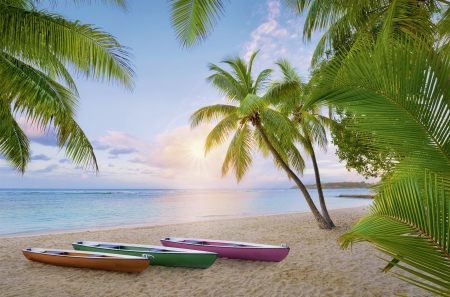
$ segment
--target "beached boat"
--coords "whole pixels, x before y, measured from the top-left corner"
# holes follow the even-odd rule
[[[38,248],[28,248],[21,250],[27,259],[44,263],[62,266],[81,268],[85,268],[105,270],[125,272],[141,272],[147,269],[150,264],[150,258],[146,256],[142,257],[129,256],[105,254],[104,253],[81,252],[70,250],[62,250]]]
[[[217,253],[219,257],[247,260],[264,261],[279,262],[286,258],[290,249],[287,245],[283,244],[281,246],[277,246],[243,242],[225,241],[205,239],[181,238],[168,237],[161,239],[162,246],[189,249],[212,252]]]
[[[179,267],[202,268],[208,268],[214,263],[217,257],[216,253],[209,252],[195,251],[187,249],[173,248],[168,248],[160,246],[135,244],[102,242],[86,241],[79,241],[72,244],[73,248],[77,250],[90,251],[95,252],[110,253],[126,255],[137,256],[147,255],[152,258],[152,265]]]

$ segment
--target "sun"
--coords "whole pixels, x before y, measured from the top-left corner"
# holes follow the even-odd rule
[[[205,158],[204,141],[203,139],[203,141],[199,139],[193,139],[195,140],[191,140],[186,146],[187,146],[187,152],[190,158],[191,158],[198,161],[199,160],[201,160]]]

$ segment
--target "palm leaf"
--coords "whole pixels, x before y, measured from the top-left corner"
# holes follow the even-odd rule
[[[305,109],[318,102],[336,105],[344,110],[350,110],[356,113],[357,124],[349,128],[362,132],[363,137],[374,137],[378,140],[370,145],[384,151],[388,147],[395,147],[399,155],[415,159],[407,164],[410,171],[422,170],[422,168],[432,168],[436,173],[446,174],[450,167],[450,127],[448,123],[450,119],[450,109],[446,98],[450,97],[450,88],[448,88],[448,79],[450,72],[450,62],[447,55],[431,53],[427,44],[422,42],[404,38],[401,42],[393,41],[386,45],[380,42],[374,49],[364,43],[356,44],[348,55],[331,63],[323,75],[322,85],[318,87],[317,91],[305,105]],[[366,139],[366,143],[370,143],[370,139]]]
[[[248,170],[252,163],[252,153],[254,149],[255,145],[254,138],[253,140],[251,130],[248,124],[244,124],[241,128],[237,130],[230,144],[225,157],[222,168],[222,176],[226,176],[230,168],[234,171],[237,181],[240,182]]]
[[[9,101],[2,97],[0,100],[0,152],[5,158],[8,163],[18,172],[24,174],[26,166],[30,159],[30,151],[28,139],[13,117],[10,112]]]
[[[39,66],[44,67],[47,63],[52,65],[55,58],[65,65],[72,68],[75,72],[90,79],[112,81],[123,85],[132,90],[134,73],[130,61],[131,56],[124,47],[119,44],[113,36],[88,25],[84,25],[78,22],[70,22],[55,14],[51,14],[44,11],[25,10],[21,8],[0,3],[0,13],[2,17],[0,21],[0,29],[2,33],[0,41],[4,47],[3,51],[25,62],[34,63],[39,61]]]
[[[9,97],[14,99],[13,104],[13,112],[18,112],[24,115],[30,121],[42,129],[46,129],[52,120],[54,115],[61,112],[71,117],[74,116],[77,100],[76,95],[43,73],[24,63],[4,53],[0,54],[0,76],[9,78],[0,81],[0,88],[4,94],[8,94]]]
[[[265,108],[265,107],[267,103],[260,97],[254,94],[248,94],[241,103],[239,107],[238,106],[237,114],[242,117],[248,116],[252,114],[257,113]]]
[[[174,28],[176,37],[183,47],[191,47],[197,45],[209,36],[224,10],[224,0],[168,0],[171,4],[171,19],[172,27]]]
[[[54,119],[54,125],[60,148],[65,147],[65,153],[68,158],[71,159],[74,164],[83,166],[85,168],[91,168],[98,173],[98,166],[94,150],[88,138],[73,118],[66,116],[60,112]]]
[[[205,80],[209,83],[212,83],[214,87],[228,99],[231,101],[235,100],[239,102],[246,96],[247,92],[244,86],[241,85],[231,74],[219,67],[215,65],[210,63],[208,67],[210,71],[216,72]]]
[[[209,153],[210,150],[219,146],[225,142],[228,138],[228,135],[234,130],[238,129],[238,118],[236,114],[232,113],[219,122],[208,135],[206,139],[205,146],[205,155]]]
[[[198,110],[191,115],[190,120],[191,124],[191,128],[195,128],[202,123],[207,122],[211,122],[216,121],[224,117],[227,117],[233,114],[238,110],[236,106],[219,104],[215,105],[204,107]]]
[[[370,215],[362,219],[348,232],[339,238],[342,248],[348,248],[351,243],[367,241],[371,243],[380,251],[395,259],[389,262],[384,271],[388,271],[391,267],[395,267],[421,278],[428,282],[419,281],[408,276],[396,275],[406,281],[443,296],[450,296],[450,263],[449,248],[450,244],[449,205],[450,201],[437,176],[428,175],[425,179],[426,183],[422,185],[412,178],[406,178],[401,181],[387,183],[383,186],[370,209]]]

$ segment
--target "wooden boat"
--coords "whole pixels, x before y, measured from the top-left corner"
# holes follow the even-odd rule
[[[169,237],[161,239],[162,246],[190,249],[217,253],[219,257],[247,260],[264,261],[279,262],[286,258],[290,249],[287,245],[283,244],[281,246],[277,246],[243,242],[225,241],[205,239],[179,238]]]
[[[102,242],[86,241],[80,241],[72,243],[72,245],[75,250],[89,251],[94,252],[110,253],[126,255],[137,256],[147,255],[152,258],[151,264],[154,265],[178,267],[203,268],[208,268],[214,263],[217,257],[216,253],[197,251],[187,249],[171,248],[167,248],[160,246],[135,244]]]
[[[22,250],[23,254],[27,259],[44,263],[62,266],[81,268],[86,268],[125,272],[141,272],[147,269],[150,264],[150,257],[140,257],[130,256],[114,255],[101,253],[83,252],[79,252],[71,250],[43,249],[45,248],[27,248]]]

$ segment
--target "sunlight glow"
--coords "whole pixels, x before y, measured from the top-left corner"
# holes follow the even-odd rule
[[[198,139],[194,139],[196,140],[192,140],[188,145],[187,143],[187,148],[189,156],[193,159],[197,159],[197,160],[206,158],[205,157],[204,142],[204,140]]]

